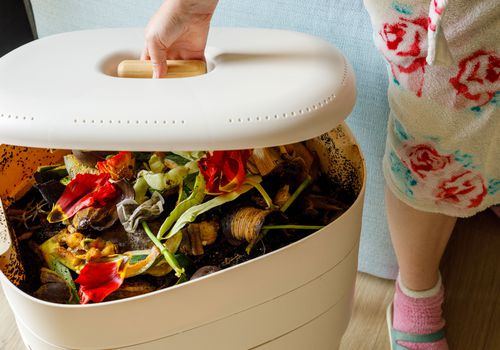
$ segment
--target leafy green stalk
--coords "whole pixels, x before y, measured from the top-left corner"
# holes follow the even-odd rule
[[[292,195],[285,203],[280,209],[283,213],[284,212],[289,208],[298,197],[312,182],[312,178],[308,175],[306,179],[303,181]]]
[[[164,235],[181,216],[184,213],[189,209],[196,205],[200,204],[204,200],[205,196],[205,181],[203,176],[200,172],[196,178],[195,184],[193,190],[188,198],[178,204],[166,219],[160,228],[157,235],[158,239],[163,239]],[[167,239],[173,236],[176,233],[170,234],[166,237]]]
[[[200,215],[216,207],[226,203],[234,200],[243,194],[255,187],[255,185],[260,183],[262,179],[260,176],[253,176],[247,178],[242,186],[238,190],[222,195],[220,195],[206,202],[192,207],[185,211],[179,218],[173,227],[170,232],[165,238],[168,238],[174,235],[182,229],[186,225],[194,221],[198,215]]]
[[[179,264],[177,260],[173,254],[158,240],[151,230],[146,222],[142,220],[142,225],[147,235],[158,248],[168,264],[170,265],[175,272],[175,275],[180,278],[185,274],[185,270]]]
[[[266,236],[269,231],[270,230],[262,229],[259,233],[259,234],[255,236],[252,240],[247,246],[245,250],[249,256],[254,246],[261,240]]]
[[[254,186],[259,192],[262,196],[265,201],[267,206],[269,209],[273,209],[277,208],[273,203],[273,202],[269,195],[265,190],[260,183]]]
[[[285,203],[280,209],[284,213],[293,203],[298,197],[312,182],[312,179],[309,175],[299,186],[289,199]],[[262,239],[266,236],[270,229],[277,229],[278,225],[273,226],[264,226],[257,236],[248,244],[245,250],[248,255],[255,245]],[[281,225],[282,229],[288,228],[292,228],[301,229],[297,227],[299,225],[292,225],[296,227],[284,227],[285,226],[293,226],[291,225]],[[318,226],[317,230],[322,227]]]
[[[182,181],[179,185],[178,193],[178,197],[176,202],[176,206],[178,205],[187,198],[186,191],[185,193],[184,186],[184,181]]]

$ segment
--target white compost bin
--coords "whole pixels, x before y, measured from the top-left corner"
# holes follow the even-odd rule
[[[133,298],[90,305],[59,305],[35,299],[16,287],[23,275],[23,269],[18,260],[16,238],[10,235],[3,208],[0,204],[0,280],[26,346],[33,350],[78,349],[283,349],[336,349],[349,322],[353,300],[365,181],[365,169],[361,152],[343,120],[355,104],[355,83],[352,69],[342,54],[327,42],[302,34],[275,30],[222,28],[211,30],[206,53],[209,73],[195,77],[153,80],[116,78],[116,67],[121,60],[138,57],[143,44],[143,31],[139,29],[108,29],[67,33],[45,38],[25,45],[0,59],[0,145],[0,194],[5,208],[30,187],[32,173],[38,165],[59,162],[65,149],[156,151],[161,150],[224,150],[272,146],[307,140],[306,146],[318,153],[323,170],[335,181],[356,191],[356,200],[344,214],[326,227],[295,243],[250,261],[183,284]]]

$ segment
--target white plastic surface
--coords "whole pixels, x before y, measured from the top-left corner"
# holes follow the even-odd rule
[[[200,279],[153,293],[123,300],[84,306],[61,305],[43,302],[22,292],[0,273],[0,283],[18,321],[34,335],[45,343],[69,349],[113,349],[139,345],[161,340],[162,345],[176,344],[177,339],[188,335],[193,348],[248,349],[279,338],[320,316],[339,303],[346,303],[341,309],[350,311],[337,316],[338,321],[331,325],[331,331],[341,335],[345,330],[349,319],[356,273],[358,248],[364,192],[364,187],[355,202],[346,213],[323,229],[297,242],[269,254]],[[327,337],[324,327],[317,330],[315,337]],[[30,344],[33,350],[45,349]],[[84,332],[74,324],[82,325]]]
[[[305,34],[267,29],[213,28],[210,33],[206,56],[211,71],[204,76],[160,80],[119,78],[112,76],[118,63],[123,59],[138,58],[144,41],[142,29],[107,29],[64,33],[32,42],[0,58],[0,142],[23,146],[103,150],[140,150],[144,151],[167,150],[235,149],[260,147],[297,142],[317,136],[334,128],[349,114],[355,103],[355,83],[352,69],[341,53],[327,42]]]

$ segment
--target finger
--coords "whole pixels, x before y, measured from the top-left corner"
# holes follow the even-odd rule
[[[148,52],[152,62],[153,66],[153,78],[161,78],[165,76],[167,72],[167,66],[166,62],[167,56],[166,51],[164,47],[153,40],[148,42]]]
[[[150,57],[147,45],[146,43],[141,54],[140,59],[141,60],[150,60]]]

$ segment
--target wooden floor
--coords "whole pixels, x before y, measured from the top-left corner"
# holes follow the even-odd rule
[[[447,292],[446,296],[445,311],[448,339],[451,350],[500,350],[500,220],[489,211],[470,219],[462,220],[458,223],[443,260],[442,273]],[[384,280],[360,273],[358,274],[353,317],[341,345],[341,350],[388,350],[388,338],[385,320],[385,308],[392,298],[393,282]],[[24,350],[12,315],[0,290],[0,350]]]

